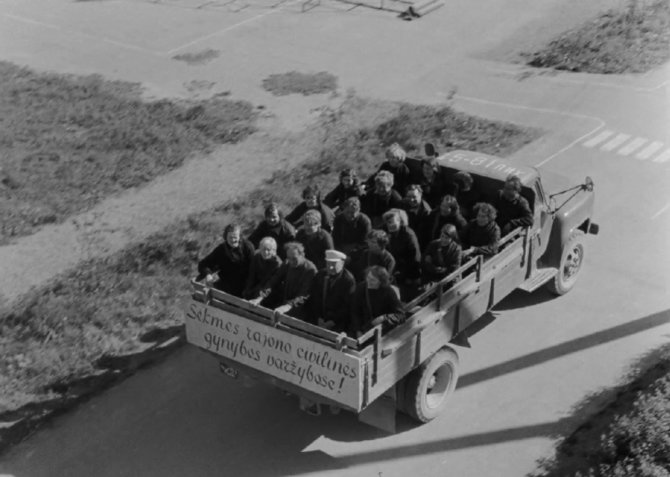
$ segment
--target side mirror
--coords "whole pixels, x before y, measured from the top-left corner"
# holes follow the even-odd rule
[[[589,192],[593,191],[594,187],[594,183],[592,179],[588,176],[585,179],[584,183],[582,186],[583,189],[589,191]]]

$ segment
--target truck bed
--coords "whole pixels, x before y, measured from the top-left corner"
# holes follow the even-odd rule
[[[186,333],[188,341],[247,373],[317,402],[332,404],[359,413],[400,380],[521,284],[530,274],[527,230],[517,229],[502,239],[500,253],[485,261],[480,257],[471,259],[455,272],[405,306],[409,316],[405,322],[383,336],[379,325],[358,338],[352,338],[264,308],[193,281],[193,295],[186,307]],[[455,285],[446,286],[455,280]]]

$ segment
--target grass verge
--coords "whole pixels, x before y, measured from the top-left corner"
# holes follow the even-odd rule
[[[533,140],[540,133],[509,124],[492,122],[458,113],[447,107],[393,105],[393,117],[373,126],[361,126],[361,119],[376,109],[385,109],[377,103],[349,96],[340,108],[323,112],[317,125],[304,133],[314,136],[308,142],[314,150],[301,152],[312,159],[294,169],[279,171],[246,197],[191,216],[108,258],[89,261],[55,280],[52,285],[24,298],[0,316],[0,353],[9,358],[0,362],[0,410],[11,416],[17,408],[34,401],[54,401],[64,383],[76,381],[96,373],[97,368],[111,356],[142,352],[147,345],[137,338],[151,330],[182,325],[182,303],[190,294],[188,278],[194,275],[196,262],[215,245],[225,224],[236,221],[248,232],[254,227],[266,201],[275,200],[290,208],[299,201],[299,194],[306,183],[318,183],[324,191],[336,185],[338,170],[352,166],[364,177],[376,169],[383,156],[383,146],[398,141],[412,153],[429,140],[445,151],[456,148],[467,148],[505,156]]]
[[[670,60],[670,0],[629,0],[625,8],[609,10],[595,19],[574,30],[569,31],[551,42],[543,49],[527,55],[529,66],[554,68],[558,70],[604,74],[639,73],[646,72]]]
[[[584,424],[559,444],[555,457],[542,463],[542,469],[532,477],[666,477],[670,475],[670,344],[652,352],[635,366],[623,384],[612,390],[607,390],[586,400],[577,408],[577,414],[591,407],[591,402],[605,400],[606,404]]]
[[[29,234],[42,224],[61,221],[73,214],[87,209],[110,194],[148,182],[157,176],[182,165],[185,159],[194,152],[209,151],[215,144],[239,142],[253,131],[256,114],[251,103],[218,98],[195,102],[179,102],[164,100],[148,102],[140,99],[137,84],[106,81],[98,76],[79,77],[66,75],[36,73],[6,62],[0,63],[0,161],[0,244],[13,237]]]

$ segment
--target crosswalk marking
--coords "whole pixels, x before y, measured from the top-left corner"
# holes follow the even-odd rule
[[[623,133],[620,133],[611,140],[600,147],[601,150],[606,151],[611,151],[619,146],[629,139],[631,135]]]
[[[670,160],[670,149],[666,149],[666,150],[655,158],[654,158],[653,162],[659,163],[663,163],[669,160]]]
[[[630,157],[634,157],[639,160],[648,160],[655,163],[663,163],[670,162],[670,150],[664,142],[620,132],[613,130],[603,130],[595,136],[586,139],[581,142],[581,147],[596,148],[605,152],[614,152],[619,156]]]
[[[659,141],[654,141],[636,154],[635,157],[641,160],[646,160],[663,147],[663,143]]]
[[[643,145],[649,141],[645,138],[641,138],[639,137],[634,139],[616,152],[620,155],[626,156],[630,154],[639,148]]]
[[[596,136],[583,143],[583,146],[590,148],[595,146],[599,144],[612,135],[614,132],[609,130],[605,130]]]

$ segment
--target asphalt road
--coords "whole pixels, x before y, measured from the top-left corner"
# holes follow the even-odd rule
[[[572,417],[571,408],[590,393],[615,383],[636,358],[670,338],[668,279],[670,224],[668,68],[644,76],[528,75],[522,66],[491,60],[486,53],[529,30],[537,39],[568,22],[570,2],[488,1],[478,9],[465,0],[453,2],[422,20],[404,24],[391,15],[359,8],[351,12],[330,3],[301,16],[288,3],[281,9],[242,10],[233,22],[230,11],[199,12],[186,8],[148,26],[149,15],[162,5],[138,4],[129,18],[121,15],[132,7],[122,2],[87,2],[77,14],[92,21],[76,22],[72,3],[42,9],[19,2],[3,1],[2,29],[12,28],[13,47],[0,46],[1,57],[42,67],[75,72],[93,71],[143,82],[159,92],[177,93],[188,78],[220,78],[219,87],[272,102],[254,85],[269,72],[328,70],[363,94],[422,102],[438,102],[456,86],[455,107],[477,114],[542,127],[548,134],[516,155],[515,160],[568,175],[576,181],[591,175],[597,187],[596,220],[601,226],[601,235],[590,239],[585,268],[576,289],[564,297],[516,292],[497,307],[495,321],[471,339],[473,348],[461,350],[462,376],[445,414],[421,427],[402,418],[398,433],[389,436],[360,423],[350,414],[315,417],[300,413],[294,399],[261,384],[246,389],[220,375],[214,360],[189,346],[57,420],[3,456],[0,471],[16,476],[273,476],[277,475],[390,476],[522,476],[536,468],[537,460],[550,455],[556,437],[576,427],[580,417]],[[190,69],[169,59],[174,53],[209,48],[221,51],[227,68],[216,62]],[[152,34],[141,35],[127,25],[143,23]],[[118,21],[119,29],[109,28],[109,17]],[[214,28],[215,19],[230,24]]]

